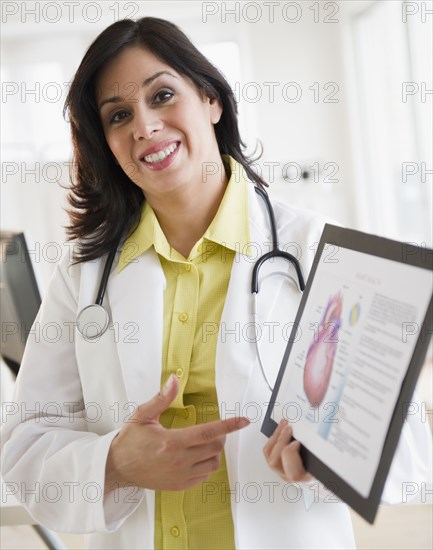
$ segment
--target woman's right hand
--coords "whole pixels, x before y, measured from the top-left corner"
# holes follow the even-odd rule
[[[219,468],[221,452],[224,448],[226,435],[247,426],[249,422],[245,417],[225,419],[181,429],[166,429],[159,422],[159,417],[170,405],[177,395],[179,383],[175,376],[171,375],[161,392],[148,402],[139,406],[129,420],[112,441],[107,460],[105,476],[105,493],[116,488],[131,485],[157,490],[183,490],[205,481],[211,473]]]

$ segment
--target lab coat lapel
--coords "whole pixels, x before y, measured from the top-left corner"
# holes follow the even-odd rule
[[[297,311],[302,294],[298,289],[298,285],[295,268],[285,259],[279,257],[269,259],[261,266],[258,279],[259,285],[259,291],[257,295],[256,308],[257,315],[256,320],[258,345],[269,383],[273,386],[277,376],[281,363],[294,323],[293,313]],[[264,201],[253,191],[253,198],[250,191],[250,198],[251,239],[258,245],[254,260],[258,259],[259,255],[269,252],[272,248],[272,241],[270,219]],[[291,229],[295,214],[291,213],[285,208],[282,217],[280,205],[274,203],[274,213],[276,220],[277,235],[280,249],[288,251],[299,256],[299,250],[296,243],[292,242]],[[260,369],[253,375],[264,378]]]
[[[100,414],[97,422],[89,423],[90,428],[97,433],[104,434],[116,427],[120,427],[121,423],[118,414],[113,414],[113,408],[128,401],[122,376],[119,366],[119,362],[113,330],[111,326],[100,337],[92,340],[85,338],[76,330],[75,335],[75,341],[76,353],[84,401],[87,405],[92,404]],[[81,268],[77,314],[90,304],[94,305],[106,259],[105,257],[95,261],[83,263]],[[109,311],[108,305],[105,298],[104,307]]]
[[[254,335],[251,321],[252,305],[250,292],[252,272],[256,258],[248,257],[237,252],[233,262],[230,280],[221,319],[216,356],[216,379],[217,391],[220,402],[220,413],[222,418],[231,411],[240,414],[243,401],[243,394],[246,388],[255,359]],[[266,229],[263,213],[257,203],[253,186],[249,186],[250,238],[254,252],[254,256],[259,256],[263,253],[265,241],[269,241],[269,233]]]
[[[160,390],[162,347],[163,312],[163,293],[165,286],[165,278],[157,256],[153,249],[149,250],[138,258],[130,265],[125,267],[120,273],[111,275],[107,291],[108,300],[112,315],[115,324],[117,351],[119,358],[128,400],[138,405],[151,399]]]
[[[271,234],[268,216],[261,199],[257,197],[252,184],[249,189],[250,236],[254,257],[248,257],[238,253],[235,256],[225,303],[221,319],[216,358],[216,384],[221,418],[227,418],[234,415],[248,415],[247,394],[251,384],[259,387],[258,392],[262,396],[262,403],[269,400],[270,394],[263,380],[257,358],[252,313],[251,281],[253,268],[256,260],[271,249]],[[232,480],[238,479],[239,459],[239,449],[242,439],[242,432],[235,432],[228,438],[225,450],[229,477]],[[263,321],[268,319],[278,300],[278,282],[272,285],[267,285],[267,291],[263,285],[263,292],[260,296],[260,314]],[[264,274],[273,267],[265,264],[262,269]]]
[[[245,392],[253,368],[258,368],[255,364],[256,356],[255,336],[252,309],[253,304],[251,290],[252,272],[257,259],[272,249],[271,225],[264,201],[254,192],[254,185],[250,183],[248,198],[250,219],[250,238],[253,257],[248,257],[238,253],[235,257],[221,321],[217,353],[217,380],[228,403],[233,403],[242,397],[240,389]],[[292,271],[286,260],[278,258],[266,261],[262,266],[259,273],[259,292],[257,300],[257,321],[258,341],[262,355],[266,355],[270,376],[273,380],[277,374],[281,359],[289,336],[291,327],[288,312],[298,305],[300,297],[296,289],[296,284],[286,278],[286,274]],[[286,220],[277,220],[277,227],[279,235],[284,233],[290,218],[286,212]],[[219,372],[219,361],[221,361],[221,372]]]

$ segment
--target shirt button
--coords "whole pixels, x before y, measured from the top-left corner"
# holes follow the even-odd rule
[[[188,319],[188,314],[186,313],[182,313],[178,315],[178,318],[180,322],[185,323]]]
[[[178,368],[176,371],[176,373],[175,373],[178,378],[180,378],[183,374],[183,370],[182,368]]]
[[[186,272],[190,272],[191,270],[191,266],[190,264],[186,264],[185,266],[184,264],[184,268]]]
[[[178,537],[180,535],[180,531],[178,527],[174,526],[173,526],[170,531],[172,536],[174,537]]]
[[[188,409],[184,409],[183,411],[183,415],[185,419],[188,419],[190,415],[189,411]]]

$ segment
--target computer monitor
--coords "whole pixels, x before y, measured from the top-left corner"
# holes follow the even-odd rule
[[[19,232],[0,231],[0,305],[1,343],[0,347],[1,355],[6,364],[17,374],[22,358],[27,338],[40,306],[41,299],[25,239],[24,234]]]

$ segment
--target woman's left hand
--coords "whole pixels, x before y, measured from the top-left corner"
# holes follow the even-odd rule
[[[314,479],[304,468],[300,454],[300,442],[293,440],[291,427],[286,420],[281,420],[277,428],[265,446],[263,451],[269,466],[285,480],[289,482],[308,482]]]

